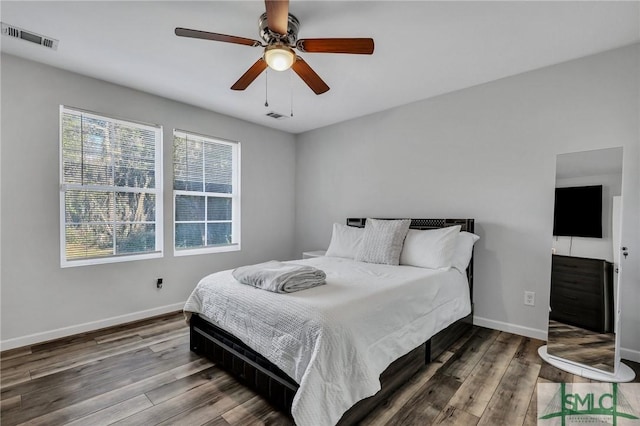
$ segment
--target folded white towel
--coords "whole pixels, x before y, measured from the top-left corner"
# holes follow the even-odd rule
[[[263,263],[236,268],[232,273],[235,279],[242,283],[266,290],[278,293],[288,293],[302,290],[325,284],[326,275],[323,271],[313,267],[305,265],[300,265],[275,261],[269,261]]]

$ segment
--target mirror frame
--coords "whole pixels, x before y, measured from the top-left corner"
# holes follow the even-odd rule
[[[603,183],[585,183],[599,177],[601,182],[604,175],[619,175],[620,194],[621,198],[623,194],[622,181],[623,147],[613,147],[609,148],[578,152],[562,153],[556,156],[556,188],[559,179],[576,180],[576,184],[566,186],[576,186],[597,185]],[[620,276],[622,272],[619,263],[614,265],[613,278],[613,333],[614,337],[613,348],[613,371],[609,372],[590,365],[573,360],[566,359],[548,352],[549,345],[541,346],[538,351],[543,360],[556,367],[574,374],[596,380],[610,382],[624,382],[633,380],[635,374],[633,370],[620,361],[620,341],[619,337],[620,319],[620,308],[618,303],[620,291]],[[558,238],[569,239],[569,254],[557,253],[559,245],[552,244],[552,255],[559,254],[574,257],[582,257],[593,260],[589,253],[598,253],[598,257],[604,257],[606,261],[615,261],[616,257],[613,253],[618,252],[614,246],[619,239],[614,238],[615,233],[613,229],[614,219],[613,195],[602,193],[606,201],[603,205],[603,211],[608,213],[602,217],[605,224],[603,228],[603,241],[598,244],[594,244],[588,249],[582,248],[578,250],[578,254],[572,254],[573,238],[581,238],[581,240],[595,240],[592,238],[571,237],[553,237],[557,243]],[[621,217],[618,217],[619,232],[622,233]],[[602,256],[603,248],[608,244],[607,255]],[[564,173],[569,168],[573,170],[569,173]],[[562,163],[563,156],[566,161]],[[560,169],[564,170],[559,174]]]

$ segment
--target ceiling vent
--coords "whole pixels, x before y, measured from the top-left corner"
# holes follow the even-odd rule
[[[267,113],[266,116],[279,120],[281,120],[287,118],[287,116],[286,115],[275,112],[272,111],[272,112]]]
[[[58,40],[25,30],[2,22],[1,27],[2,35],[20,39],[28,41],[45,47],[53,50],[57,50],[58,44]]]

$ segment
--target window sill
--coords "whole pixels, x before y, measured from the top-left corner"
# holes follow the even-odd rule
[[[164,254],[162,251],[155,251],[155,252],[139,254],[123,255],[119,255],[107,257],[100,257],[94,258],[73,260],[61,259],[61,268],[66,268],[82,266],[86,266],[106,264],[127,262],[158,258],[162,258]]]
[[[181,250],[174,249],[174,255],[175,257],[196,255],[207,254],[228,252],[237,251],[241,250],[240,244],[233,244],[229,245],[210,247],[206,247],[190,249],[179,249]]]

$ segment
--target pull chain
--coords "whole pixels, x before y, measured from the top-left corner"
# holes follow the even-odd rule
[[[290,116],[293,117],[293,79],[291,71],[289,74],[290,76],[290,90],[291,94],[290,101]]]
[[[269,106],[268,101],[268,69],[266,69],[265,72],[265,102],[264,106],[267,107]]]

